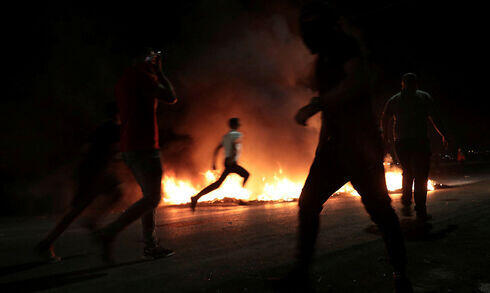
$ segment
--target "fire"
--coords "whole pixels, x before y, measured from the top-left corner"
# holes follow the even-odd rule
[[[229,175],[220,188],[202,197],[199,201],[207,201],[222,200],[224,197],[247,201],[255,200],[262,201],[291,201],[299,198],[304,182],[304,178],[295,178],[285,175],[282,169],[277,170],[279,171],[269,176],[264,176],[259,179],[251,180],[244,188],[242,185],[242,178],[235,174]],[[164,194],[163,201],[164,204],[182,204],[190,202],[190,197],[198,193],[204,187],[218,179],[219,172],[209,170],[201,174],[204,184],[202,185],[193,185],[190,180],[184,179],[178,179],[172,175],[165,175],[162,181]],[[402,190],[402,172],[400,168],[390,162],[390,157],[384,162],[387,188],[390,192]],[[336,193],[349,194],[353,196],[360,196],[349,182],[340,188]],[[435,183],[432,180],[428,180],[428,190],[434,190]]]

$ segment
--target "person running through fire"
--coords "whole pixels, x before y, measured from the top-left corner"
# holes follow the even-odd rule
[[[311,166],[299,199],[299,222],[297,254],[294,268],[282,283],[286,290],[294,286],[302,288],[308,284],[309,270],[312,260],[320,223],[320,213],[329,197],[346,183],[350,181],[359,194],[366,210],[381,232],[384,239],[390,262],[394,270],[393,274],[396,292],[412,292],[411,284],[406,273],[406,250],[398,218],[391,204],[386,185],[383,164],[383,151],[381,137],[371,105],[370,83],[367,62],[364,50],[360,45],[360,31],[349,19],[347,14],[342,13],[323,1],[316,1],[303,6],[300,21],[303,40],[312,53],[317,55],[315,76],[319,97],[314,98],[297,112],[295,119],[298,124],[305,125],[309,118],[321,111],[322,122],[319,141],[314,160]]]
[[[415,208],[417,219],[423,221],[429,220],[431,216],[427,214],[426,204],[427,194],[427,184],[430,165],[430,142],[427,135],[427,123],[429,120],[441,137],[443,145],[447,147],[446,131],[439,114],[430,95],[427,93],[418,89],[418,85],[417,76],[412,73],[407,73],[403,75],[401,85],[401,91],[388,100],[385,105],[383,113],[381,117],[381,125],[384,132],[384,138],[389,144],[390,136],[385,132],[388,128],[390,121],[393,120],[393,133],[396,153],[403,169],[402,203],[403,205],[402,212],[404,216],[411,216],[412,190],[412,186],[414,186],[413,196],[415,201]]]
[[[82,160],[78,167],[76,174],[77,185],[73,200],[69,209],[45,238],[38,243],[35,249],[40,256],[51,262],[56,262],[62,259],[55,254],[53,244],[59,237],[80,214],[99,196],[103,194],[107,196],[98,207],[84,222],[84,227],[93,231],[102,216],[109,211],[112,206],[120,199],[122,194],[119,187],[120,181],[115,172],[118,160],[117,155],[119,152],[119,139],[120,123],[117,108],[115,103],[111,103],[107,105],[107,112],[109,119],[99,126],[89,138],[88,145],[86,145]]]
[[[230,118],[229,123],[230,131],[224,135],[222,140],[215,149],[213,155],[213,163],[212,167],[214,171],[216,168],[215,164],[218,153],[221,148],[224,148],[225,153],[224,170],[217,181],[211,184],[205,188],[196,195],[191,198],[191,203],[190,208],[194,211],[196,207],[198,200],[203,196],[219,188],[229,174],[235,173],[242,177],[244,182],[242,184],[244,187],[250,175],[248,171],[237,163],[240,154],[242,134],[238,130],[240,123],[238,118]]]
[[[121,122],[121,150],[123,159],[141,188],[143,197],[132,205],[114,221],[95,233],[103,249],[103,260],[113,263],[112,250],[113,243],[118,233],[137,219],[141,217],[144,244],[143,257],[148,258],[157,258],[171,256],[174,252],[159,245],[155,231],[155,219],[156,209],[161,200],[161,179],[163,170],[160,159],[158,128],[156,113],[158,101],[170,104],[176,103],[177,99],[172,85],[162,71],[162,51],[151,50],[145,56],[144,62],[139,63],[127,69],[116,85],[115,94],[120,112]]]

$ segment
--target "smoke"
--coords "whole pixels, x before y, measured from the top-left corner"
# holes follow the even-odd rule
[[[183,38],[200,32],[199,36],[172,47],[170,52],[179,52],[180,60],[172,60],[171,67],[176,73],[173,78],[177,86],[177,94],[185,105],[185,111],[172,122],[176,132],[191,135],[193,143],[191,147],[186,149],[185,159],[191,160],[199,173],[210,169],[212,151],[221,140],[222,135],[228,131],[227,120],[232,117],[240,117],[244,136],[241,162],[252,174],[253,178],[257,180],[282,168],[287,175],[303,180],[312,158],[317,137],[318,121],[312,121],[315,126],[306,128],[296,125],[293,119],[296,110],[308,102],[315,93],[308,87],[308,80],[311,75],[314,58],[307,50],[298,34],[294,33],[297,18],[291,19],[291,8],[277,10],[273,13],[267,12],[252,12],[244,10],[237,2],[229,3],[224,7],[207,7],[189,19],[185,18],[183,22]],[[179,170],[179,162],[172,161],[167,167],[172,170]],[[199,176],[195,173],[193,179]]]

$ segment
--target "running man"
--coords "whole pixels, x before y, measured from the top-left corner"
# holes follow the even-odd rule
[[[88,147],[76,172],[77,187],[70,208],[43,240],[38,243],[35,249],[40,256],[51,262],[56,262],[62,259],[55,254],[53,244],[59,237],[69,226],[97,197],[103,194],[107,196],[96,211],[84,222],[84,227],[93,231],[102,216],[109,211],[112,206],[121,198],[120,182],[115,173],[115,169],[117,166],[117,155],[119,152],[119,139],[120,125],[117,108],[114,102],[107,106],[107,112],[109,119],[99,126],[89,138]]]
[[[415,208],[417,219],[424,221],[430,220],[431,216],[427,214],[426,204],[427,194],[427,184],[430,166],[430,157],[431,155],[430,144],[427,133],[427,123],[429,120],[442,139],[443,146],[447,147],[446,131],[439,114],[430,95],[426,92],[419,90],[417,76],[412,73],[407,73],[403,75],[401,85],[401,91],[388,100],[385,105],[383,113],[381,117],[381,125],[384,132],[384,138],[389,144],[390,136],[385,132],[388,128],[390,121],[393,120],[393,133],[396,153],[403,169],[402,214],[405,216],[412,216],[411,206],[412,200],[412,186],[414,186],[414,191],[413,195],[415,203]]]
[[[320,213],[329,197],[346,183],[350,181],[359,194],[367,212],[381,231],[393,270],[393,274],[396,292],[412,292],[411,284],[406,274],[406,255],[405,246],[398,218],[391,205],[391,201],[387,190],[383,165],[383,149],[378,125],[371,106],[370,82],[365,54],[360,44],[359,30],[348,18],[324,1],[316,1],[304,7],[300,18],[303,40],[312,53],[318,55],[316,63],[316,80],[319,96],[312,99],[310,103],[299,110],[295,117],[297,124],[305,125],[308,119],[317,113],[322,112],[322,122],[319,141],[315,156],[299,199],[299,214],[298,251],[295,266],[283,284],[288,289],[295,285],[299,290],[308,284],[309,270],[313,257],[320,224]]]
[[[205,188],[195,196],[191,197],[191,203],[190,207],[194,212],[198,200],[203,196],[219,188],[226,178],[231,173],[236,173],[244,179],[242,185],[244,187],[250,175],[248,171],[237,163],[240,154],[242,134],[238,130],[240,123],[238,118],[230,118],[229,123],[230,131],[224,135],[222,140],[215,149],[213,155],[213,163],[212,168],[216,171],[216,158],[220,149],[224,148],[225,153],[224,170],[218,180]]]
[[[114,262],[112,255],[112,246],[117,235],[130,224],[141,217],[144,244],[143,257],[148,258],[157,258],[171,256],[174,252],[159,245],[155,230],[155,221],[156,209],[161,199],[161,179],[163,171],[160,159],[159,144],[159,135],[156,113],[157,106],[159,101],[169,104],[176,103],[177,99],[172,85],[162,71],[162,51],[150,50],[146,55],[143,61],[127,69],[116,85],[115,94],[120,112],[121,122],[121,150],[123,159],[141,188],[143,197],[131,206],[113,222],[96,232],[96,236],[103,248],[103,259],[108,262]]]

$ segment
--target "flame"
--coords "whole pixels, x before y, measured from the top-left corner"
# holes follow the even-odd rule
[[[229,175],[223,183],[220,188],[202,197],[199,201],[209,201],[222,200],[224,197],[247,201],[255,200],[264,201],[291,201],[299,198],[304,182],[304,178],[295,178],[284,174],[283,170],[279,169],[278,171],[270,176],[265,176],[250,182],[246,187],[242,187],[242,178],[235,174]],[[178,179],[173,175],[165,175],[162,180],[163,188],[163,204],[182,204],[190,202],[190,197],[196,194],[204,187],[218,179],[219,172],[210,170],[201,173],[204,185],[193,185],[189,179]],[[392,164],[388,158],[384,164],[387,189],[392,192],[401,190],[402,186],[402,170],[397,166]],[[360,196],[349,181],[335,193],[348,194],[354,196]],[[435,186],[435,181],[428,179],[428,190],[434,190]]]

